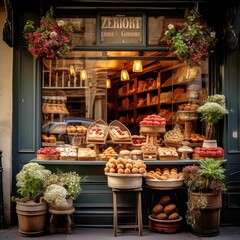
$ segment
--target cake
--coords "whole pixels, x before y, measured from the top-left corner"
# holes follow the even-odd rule
[[[122,139],[126,139],[130,138],[129,133],[128,135],[128,131],[124,131],[119,128],[121,127],[115,126],[111,128],[110,131],[114,137],[115,138]]]
[[[90,140],[94,140],[99,141],[104,140],[104,129],[98,125],[96,125],[89,128],[91,129],[88,129],[88,139]]]
[[[91,160],[96,160],[96,151],[90,148],[79,148],[78,151],[78,160],[88,161]]]

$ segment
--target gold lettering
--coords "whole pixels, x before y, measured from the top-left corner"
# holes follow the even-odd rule
[[[137,29],[141,28],[142,18],[140,17],[112,17],[108,16],[110,17],[101,17],[102,22],[101,25],[101,29]]]
[[[102,22],[101,29],[107,29],[107,19],[109,18],[105,17],[100,18],[102,19]]]

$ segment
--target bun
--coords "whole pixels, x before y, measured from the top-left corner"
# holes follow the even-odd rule
[[[164,195],[164,196],[160,198],[159,204],[163,205],[164,206],[165,206],[171,202],[171,197],[168,195]]]
[[[168,220],[175,220],[179,218],[179,214],[176,212],[173,213],[168,216]]]
[[[152,210],[153,214],[158,214],[163,212],[163,206],[159,204],[155,206],[154,206]]]
[[[168,217],[166,213],[159,213],[156,217],[156,219],[162,220],[166,220]]]
[[[165,212],[168,216],[169,215],[173,213],[176,212],[176,208],[177,209],[175,204],[171,204],[167,205],[164,209],[164,214]]]

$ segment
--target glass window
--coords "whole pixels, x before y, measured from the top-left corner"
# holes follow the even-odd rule
[[[87,128],[90,124],[99,119],[104,120],[108,125],[112,120],[117,120],[126,125],[129,130],[132,134],[139,134],[139,122],[143,120],[145,116],[152,114],[159,114],[167,120],[167,129],[171,129],[175,124],[179,124],[183,127],[194,128],[193,131],[201,133],[201,129],[195,124],[197,119],[195,114],[192,118],[184,115],[179,115],[183,109],[191,111],[203,101],[208,94],[208,65],[207,61],[201,68],[191,68],[179,61],[172,59],[172,54],[165,52],[110,51],[71,51],[65,59],[53,60],[43,59],[42,90],[42,118],[43,146],[59,145],[64,144],[72,144],[76,135],[79,126],[83,126]],[[133,70],[134,60],[140,60],[143,69],[139,71]],[[130,79],[121,78],[122,70],[126,70]],[[184,123],[189,120],[189,124]],[[84,144],[83,139],[81,143],[79,144]],[[81,133],[81,127],[78,132]]]

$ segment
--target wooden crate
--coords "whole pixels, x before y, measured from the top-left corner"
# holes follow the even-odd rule
[[[143,160],[157,160],[157,152],[143,152]]]

